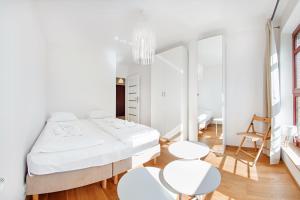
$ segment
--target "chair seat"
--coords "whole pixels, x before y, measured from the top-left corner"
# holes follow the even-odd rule
[[[263,137],[265,136],[261,135],[260,135],[255,132],[240,132],[242,133],[237,133],[237,135],[245,136],[245,137],[258,140],[258,139],[263,140]]]

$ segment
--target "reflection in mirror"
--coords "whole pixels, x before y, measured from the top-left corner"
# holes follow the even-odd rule
[[[224,102],[222,102],[223,90],[223,42],[222,36],[215,36],[204,39],[198,41],[198,64],[197,75],[198,79],[197,84],[198,91],[197,92],[197,109],[198,135],[199,141],[206,143],[212,150],[218,153],[223,153],[224,149],[223,140],[223,108]]]

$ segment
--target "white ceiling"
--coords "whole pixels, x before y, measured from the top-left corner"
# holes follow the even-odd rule
[[[221,30],[230,25],[256,19],[266,19],[271,16],[276,0],[56,0],[39,0],[37,6],[42,28],[46,35],[49,44],[70,45],[85,45],[90,44],[108,47],[117,52],[119,62],[130,62],[130,47],[114,40],[115,35],[127,41],[131,41],[131,34],[134,27],[139,20],[139,10],[143,10],[148,22],[156,32],[158,51],[192,39],[197,39],[202,34],[217,30]]]

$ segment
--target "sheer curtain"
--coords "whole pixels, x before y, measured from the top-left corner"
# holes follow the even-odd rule
[[[281,105],[280,94],[280,81],[278,57],[274,32],[274,28],[271,20],[268,20],[266,28],[267,36],[266,59],[265,65],[266,71],[266,85],[267,115],[272,118],[272,126],[270,144],[269,143],[270,151],[270,164],[278,164],[280,159],[281,143],[281,131],[280,124],[278,121],[280,110]]]

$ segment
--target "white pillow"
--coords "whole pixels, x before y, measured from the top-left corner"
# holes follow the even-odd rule
[[[48,121],[53,122],[57,122],[72,121],[78,120],[78,119],[73,113],[67,112],[56,112],[51,114],[49,119],[48,120]]]
[[[114,116],[112,114],[102,110],[93,110],[95,111],[91,111],[88,116],[89,116],[89,118],[95,119],[99,119],[110,118]]]

